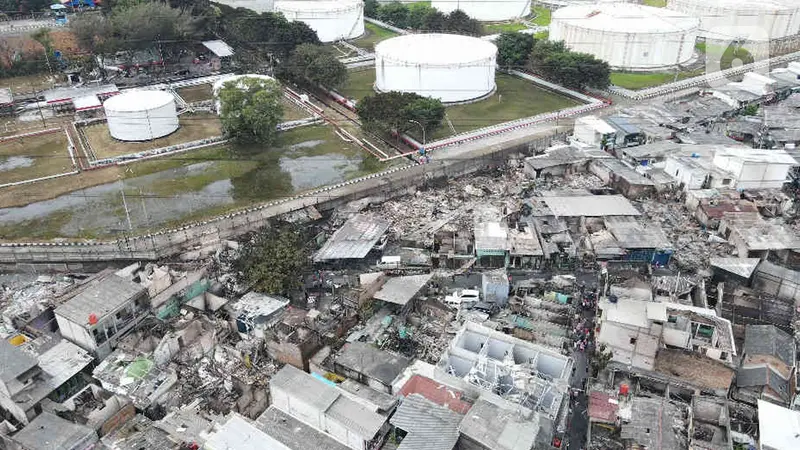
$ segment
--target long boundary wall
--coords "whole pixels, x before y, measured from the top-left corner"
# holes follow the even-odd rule
[[[81,270],[85,265],[102,261],[157,260],[215,244],[225,239],[229,239],[263,227],[275,217],[313,205],[321,211],[327,211],[354,200],[370,197],[378,202],[411,193],[420,187],[476,172],[503,166],[512,154],[531,154],[533,150],[547,148],[555,139],[565,139],[566,135],[552,135],[535,138],[522,138],[479,152],[472,158],[433,161],[427,164],[406,166],[302,194],[182,227],[153,234],[126,237],[112,241],[84,242],[0,243],[0,270],[25,270],[29,264],[32,270],[37,270],[42,265],[52,264],[50,270]]]

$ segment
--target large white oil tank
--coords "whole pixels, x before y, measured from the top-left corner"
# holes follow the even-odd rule
[[[431,5],[434,8],[446,14],[456,10],[460,10],[466,13],[470,17],[480,21],[499,21],[512,19],[526,16],[531,13],[531,0],[432,0]]]
[[[460,102],[485,96],[495,89],[495,74],[497,47],[490,42],[480,39],[466,36],[446,34],[411,34],[396,37],[380,42],[375,49],[376,82],[375,87],[379,92],[393,91],[408,92],[439,99],[444,102]]]
[[[563,40],[571,50],[591,54],[609,63],[612,67],[627,69],[655,69],[684,64],[692,58],[699,26],[699,20],[678,12],[665,9],[625,3],[604,3],[600,4],[576,5],[564,7],[553,12],[549,32],[549,39],[555,41]]]
[[[214,2],[234,8],[245,8],[258,13],[273,12],[274,8],[274,0],[214,0]]]
[[[727,41],[732,40],[766,41],[783,38],[800,33],[800,1],[795,0],[668,0],[667,9],[682,12],[693,17],[697,17],[701,20],[700,35],[710,39]]]
[[[178,129],[179,125],[174,96],[164,91],[150,90],[141,91],[129,91],[112,97],[105,101],[104,106],[109,132],[113,138],[124,141],[146,141],[162,137],[170,134]]]
[[[317,33],[319,39],[323,42],[331,42],[356,38],[364,34],[364,25],[363,4],[362,0],[339,0],[335,1],[327,0],[292,0],[275,2],[275,12],[283,14],[288,20],[304,22]]]

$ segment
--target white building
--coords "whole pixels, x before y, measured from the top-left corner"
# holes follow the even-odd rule
[[[389,428],[386,418],[368,409],[346,396],[336,387],[290,365],[285,365],[270,381],[270,390],[272,405],[285,413],[330,436],[353,450],[375,450],[381,446]]]
[[[787,182],[790,169],[798,165],[797,161],[783,150],[755,149],[732,147],[727,147],[715,153],[713,161],[715,166],[733,175],[736,189],[749,189],[772,188],[779,189]]]
[[[763,400],[758,400],[758,407],[759,430],[760,450],[794,450],[800,448],[800,412],[788,409]]]
[[[595,116],[584,116],[575,120],[574,129],[572,139],[578,143],[587,145],[593,147],[603,147],[603,145],[610,145],[614,143],[616,138],[616,129],[603,120]]]
[[[146,287],[112,274],[90,281],[82,287],[79,293],[55,309],[55,316],[62,336],[101,359],[110,354],[123,335],[143,319],[149,310],[149,300]]]
[[[599,307],[601,311],[597,341],[607,346],[612,351],[612,360],[622,365],[648,370],[654,370],[656,357],[659,349],[667,347],[698,352],[712,359],[731,364],[736,352],[731,323],[726,319],[718,317],[714,310],[675,303],[662,303],[627,296],[628,289],[615,290],[612,286],[612,295],[600,302]]]

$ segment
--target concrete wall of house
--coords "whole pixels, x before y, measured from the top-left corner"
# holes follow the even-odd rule
[[[61,334],[64,338],[77,345],[85,350],[93,353],[97,350],[98,346],[94,339],[84,327],[79,324],[74,323],[70,320],[56,313],[55,317]]]
[[[12,416],[15,420],[24,425],[27,425],[32,417],[29,419],[27,412],[23,409],[15,402],[9,397],[4,396],[0,395],[0,408],[6,413]],[[1,413],[0,417],[2,417]]]
[[[321,346],[320,341],[316,334],[312,334],[304,341],[300,343],[284,342],[279,342],[275,340],[267,340],[267,349],[269,356],[277,360],[286,364],[290,364],[302,370],[309,371],[309,360]]]
[[[280,388],[271,388],[272,403],[282,411],[315,428],[320,430],[324,430],[324,412],[318,410],[312,406],[295,397],[291,393]]]
[[[682,348],[690,348],[690,344],[689,344],[691,336],[689,332],[677,329],[666,327],[664,327],[662,331],[662,342],[666,345]]]

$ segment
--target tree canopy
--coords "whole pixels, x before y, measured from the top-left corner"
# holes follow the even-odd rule
[[[359,101],[357,107],[357,112],[365,128],[379,133],[405,132],[419,127],[410,120],[418,121],[425,129],[428,134],[440,126],[444,117],[445,109],[440,100],[423,97],[413,93],[403,93],[395,91],[385,92],[368,96]]]
[[[480,22],[470,17],[461,10],[456,10],[446,15],[427,4],[421,3],[404,4],[396,1],[382,5],[371,0],[365,4],[365,14],[399,28],[437,32],[447,32],[471,35],[482,35],[483,28]]]
[[[282,224],[269,228],[263,229],[254,236],[251,241],[241,246],[241,253],[234,263],[234,267],[239,274],[243,282],[251,286],[256,291],[270,294],[285,295],[290,291],[301,286],[303,271],[309,267],[310,248],[306,244],[308,240],[302,232],[286,224]]]
[[[291,78],[325,86],[332,89],[338,88],[346,82],[348,75],[347,67],[340,61],[332,48],[310,44],[300,44],[293,52],[286,66],[286,72]]]
[[[529,34],[512,32],[503,32],[495,41],[498,51],[497,60],[499,65],[504,68],[519,68],[525,65],[534,46],[535,40],[533,36]]]
[[[257,144],[270,145],[276,140],[278,133],[277,126],[283,119],[282,90],[278,82],[274,80],[250,77],[246,77],[226,82],[219,93],[220,107],[220,117],[225,135],[241,144]]]

